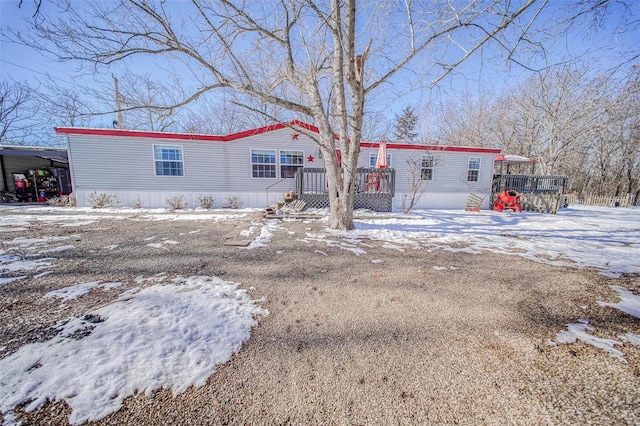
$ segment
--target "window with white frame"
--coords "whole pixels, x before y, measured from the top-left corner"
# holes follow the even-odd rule
[[[433,180],[434,159],[432,155],[421,155],[421,168],[420,175],[421,180]]]
[[[251,150],[252,177],[257,178],[276,178],[276,150]]]
[[[155,172],[155,176],[184,176],[183,157],[182,146],[154,145],[153,148],[154,152]]]
[[[304,165],[304,151],[280,151],[280,178],[294,178],[296,171]]]
[[[378,153],[377,152],[375,153],[370,153],[370,167],[376,167],[377,157],[378,157]],[[387,153],[387,167],[391,167],[391,154],[389,153]]]
[[[477,182],[479,179],[480,162],[480,158],[478,157],[471,157],[469,158],[468,169],[468,175],[467,180]]]

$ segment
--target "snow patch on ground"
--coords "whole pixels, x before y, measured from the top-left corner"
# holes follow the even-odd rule
[[[620,298],[620,302],[614,303],[610,303],[598,301],[598,305],[605,307],[612,307],[620,310],[624,312],[629,315],[640,318],[640,296],[634,294],[627,289],[619,286],[611,286],[612,289],[617,292]]]
[[[402,246],[397,245],[393,244],[386,243],[381,246],[384,248],[395,250],[402,252],[405,252],[405,248]]]
[[[159,243],[150,243],[146,245],[153,248],[169,250],[168,245],[176,245],[180,243],[174,240],[165,240]]]
[[[595,328],[589,324],[587,320],[581,319],[576,323],[567,324],[568,329],[557,333],[556,338],[557,342],[565,344],[571,344],[579,340],[585,343],[608,352],[615,357],[626,363],[627,363],[623,353],[613,346],[622,345],[622,342],[611,339],[599,338],[588,333],[588,331],[595,331]]]
[[[190,387],[203,385],[219,364],[227,361],[250,336],[250,329],[257,324],[255,316],[267,314],[266,310],[258,307],[238,285],[215,277],[194,276],[187,278],[179,277],[166,284],[156,284],[134,293],[125,292],[120,300],[59,325],[57,336],[49,341],[25,345],[16,352],[0,361],[0,411],[11,418],[16,406],[27,402],[25,409],[30,411],[42,406],[49,400],[65,400],[72,409],[70,423],[77,424],[100,419],[120,409],[125,398],[137,392],[144,392],[149,395],[158,388],[170,388],[176,396]]]
[[[243,249],[254,249],[267,246],[274,236],[274,232],[286,232],[287,230],[281,225],[279,220],[274,219],[272,220],[268,220],[263,224],[255,222],[248,231],[244,231],[240,234],[246,237],[252,235],[256,230],[260,230],[259,234],[247,247],[243,247]]]
[[[31,260],[26,260],[19,256],[16,256],[5,262],[0,259],[0,273],[11,273],[27,271],[40,271],[40,270],[52,267],[53,265],[52,261],[56,260],[52,258],[43,258]]]
[[[41,405],[48,399],[67,399],[73,410],[72,421],[77,423],[102,417],[118,409],[125,397],[137,389],[148,393],[159,387],[168,387],[179,393],[191,385],[203,383],[221,359],[226,360],[248,337],[254,314],[267,313],[258,308],[233,284],[209,277],[180,278],[171,282],[165,273],[149,277],[137,277],[135,283],[141,286],[122,293],[116,303],[58,325],[59,334],[50,341],[25,346],[0,362],[0,411],[5,412],[5,419],[13,419],[11,409],[21,402],[29,402],[29,410]],[[611,277],[640,273],[640,208],[622,209],[573,206],[554,215],[529,212],[517,213],[507,212],[415,211],[411,214],[393,216],[375,213],[358,214],[355,230],[346,232],[327,229],[315,234],[308,232],[302,241],[310,244],[313,240],[356,255],[365,255],[370,241],[378,241],[386,248],[401,252],[407,248],[479,254],[488,251],[525,258],[557,266],[592,267]],[[182,220],[231,221],[247,217],[250,211],[208,213],[189,211],[168,213],[164,210],[140,210],[124,209],[31,208],[0,215],[0,232],[21,231],[35,222],[76,226],[104,219],[119,219],[161,221]],[[0,243],[0,284],[26,279],[25,271],[41,272],[31,278],[51,273],[53,258],[37,258],[44,252],[62,252],[73,247],[60,245],[70,237],[18,238]],[[618,336],[620,340],[600,338],[591,334],[595,329],[583,318],[557,334],[557,342],[547,339],[547,345],[568,344],[580,341],[604,350],[625,362],[620,346],[640,344],[640,335],[629,333]],[[247,249],[268,246],[275,232],[290,232],[277,219],[254,223],[242,236],[258,235]],[[621,287],[615,286],[620,302],[597,302],[602,307],[611,307],[640,318],[640,297]],[[83,283],[85,287],[60,293],[60,298],[81,296],[89,283]],[[165,249],[178,242],[166,240],[156,245]],[[435,265],[434,270],[452,270],[457,268]],[[105,290],[120,283],[105,283]],[[143,241],[151,242],[159,237],[152,236]],[[385,259],[373,259],[372,263],[383,263]],[[331,254],[317,249],[319,255]],[[317,221],[326,224],[325,216]],[[118,246],[103,247],[110,251]]]
[[[581,319],[576,323],[568,324],[568,330],[557,333],[556,340],[560,343],[571,344],[579,340],[594,347],[605,350],[626,363],[623,353],[615,348],[616,345],[622,345],[625,341],[636,346],[640,346],[640,336],[630,333],[619,336],[623,342],[617,341],[612,339],[605,339],[590,335],[586,331],[595,331],[595,328],[589,324],[587,320]],[[612,289],[617,292],[621,300],[616,303],[612,303],[597,301],[598,305],[605,307],[610,307],[618,309],[636,318],[640,318],[640,296],[634,294],[627,289],[619,286],[611,286]]]
[[[92,289],[97,288],[108,290],[125,285],[121,282],[114,282],[102,283],[100,280],[95,282],[83,283],[69,286],[46,293],[43,298],[46,299],[57,298],[62,299],[63,302],[76,299],[81,296],[89,293]]]
[[[75,246],[71,245],[62,245],[64,246],[59,246],[52,248],[48,249],[40,250],[38,254],[58,253],[70,250],[75,249]]]
[[[640,346],[640,335],[639,335],[632,333],[626,333],[624,334],[619,336],[623,341],[628,342],[633,345],[636,346]]]
[[[0,285],[7,284],[11,283],[12,282],[20,280],[25,279],[28,277],[26,276],[18,276],[14,277],[0,277]]]
[[[341,241],[336,240],[327,238],[327,234],[306,233],[306,237],[303,241],[307,242],[314,241],[323,242],[329,247],[337,248],[343,250],[349,251],[358,256],[363,255],[367,253],[365,250],[358,247],[359,245],[363,245],[359,239],[355,238],[345,238]]]
[[[201,213],[193,214],[194,212],[184,210],[183,212],[165,213],[145,215],[137,220],[162,221],[232,221],[247,217],[247,213],[219,214],[214,213],[208,214],[207,213],[203,214]]]
[[[47,237],[37,238],[17,237],[10,241],[5,241],[4,244],[21,247],[29,247],[46,245],[57,242],[66,241],[71,237],[65,236],[61,237]]]

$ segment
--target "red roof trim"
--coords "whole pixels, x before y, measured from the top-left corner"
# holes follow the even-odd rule
[[[127,130],[117,129],[102,129],[86,128],[64,127],[58,127],[54,129],[57,133],[66,134],[83,135],[100,136],[133,137],[159,139],[201,140],[208,141],[225,141],[225,136],[206,135],[190,134],[168,133],[148,131]]]
[[[194,140],[205,141],[227,142],[290,127],[299,127],[319,134],[319,128],[297,120],[285,123],[280,123],[231,134],[225,136],[196,134],[172,133],[133,130],[81,128],[71,127],[56,127],[55,132],[63,134],[69,134],[99,136],[132,137],[159,139]]]
[[[290,127],[297,127],[312,131],[312,132],[319,133],[319,129],[316,127],[303,122],[298,120],[296,120],[286,123],[280,123],[262,127],[260,128],[249,130],[228,135],[223,137],[225,141],[230,141],[239,139],[260,134],[282,129]]]
[[[387,150],[399,149],[400,150],[415,150],[436,151],[457,152],[480,153],[488,153],[497,154],[502,151],[499,149],[491,148],[473,147],[451,146],[427,145],[399,144],[391,143],[386,143]],[[367,148],[379,148],[379,143],[362,142],[360,147]]]
[[[67,134],[99,136],[131,137],[159,139],[190,140],[220,142],[229,142],[240,139],[286,128],[295,127],[301,128],[319,134],[319,130],[316,126],[297,120],[286,123],[280,123],[245,131],[231,134],[225,136],[215,135],[190,134],[116,129],[103,129],[68,127],[59,127],[55,128],[56,133]],[[498,149],[471,147],[422,145],[399,144],[388,143],[386,149],[437,151],[499,154],[502,150]],[[366,148],[378,148],[379,143],[365,142],[361,142],[361,147]]]

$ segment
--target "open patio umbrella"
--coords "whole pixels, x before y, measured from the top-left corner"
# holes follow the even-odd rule
[[[388,167],[387,160],[387,153],[386,140],[383,138],[379,145],[379,148],[376,163],[376,168],[386,168]]]

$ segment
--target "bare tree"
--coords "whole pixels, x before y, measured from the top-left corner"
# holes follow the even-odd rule
[[[637,12],[637,2],[633,0],[575,0],[562,5],[566,10],[565,18],[560,20],[559,27],[568,29],[582,25],[586,22],[589,27],[589,31],[598,31],[604,29],[608,24],[613,28],[612,35],[617,38],[629,33],[636,32],[640,24]],[[614,66],[612,71],[636,62],[640,57],[640,50],[637,43],[633,44],[619,52],[619,62]]]
[[[531,107],[542,114],[540,139],[534,148],[534,155],[542,160],[538,164],[540,172],[547,174],[557,173],[561,168],[561,162],[565,154],[581,143],[587,136],[588,129],[600,119],[597,104],[591,101],[592,98],[584,94],[584,90],[581,86],[581,77],[583,72],[565,69],[546,73],[538,77],[538,92],[532,100]]]
[[[564,66],[535,75],[523,83],[507,89],[506,95],[491,103],[466,99],[447,110],[440,137],[448,143],[482,145],[487,143],[508,153],[537,158],[536,170],[544,174],[567,175],[573,192],[606,195],[632,194],[637,191],[640,171],[640,123],[637,112],[640,105],[639,67],[633,67],[624,77],[606,72],[594,77],[590,69]]]
[[[0,81],[0,143],[5,144],[13,144],[20,145],[25,143],[26,137],[37,125],[38,110],[37,105],[34,101],[34,94],[31,88],[23,84],[17,83],[11,83],[7,81]]]
[[[42,0],[33,0],[33,4],[35,8],[32,17],[36,17],[39,14],[40,8],[42,4]],[[18,8],[21,8],[23,5],[23,0],[18,0]]]
[[[174,96],[176,91],[154,81],[148,73],[140,75],[134,75],[128,74],[123,78],[118,79],[118,92],[115,96],[120,96],[120,106],[121,115],[126,116],[120,124],[129,129],[147,129],[153,131],[168,131],[175,130],[177,126],[174,108],[157,107],[164,105],[172,105],[177,102]]]
[[[502,141],[494,138],[495,133],[493,127],[499,122],[494,116],[493,105],[488,95],[481,92],[478,96],[473,96],[468,93],[458,98],[452,98],[446,104],[439,120],[440,124],[438,138],[443,144],[462,146],[497,147],[502,145]]]
[[[382,139],[386,139],[386,135],[388,135],[391,125],[388,120],[388,116],[382,111],[366,111],[363,119],[362,136],[362,141],[381,141]]]
[[[225,135],[248,129],[261,127],[273,124],[275,122],[285,122],[293,119],[287,111],[272,104],[265,104],[254,99],[244,100],[241,104],[230,96],[215,102],[208,102],[198,101],[182,108],[176,112],[176,120],[180,123],[179,127],[180,131],[192,133]],[[251,105],[251,109],[247,109],[247,105]]]
[[[188,133],[205,134],[213,134],[224,135],[233,133],[240,129],[249,127],[244,127],[244,116],[241,109],[231,103],[223,101],[217,102],[196,102],[184,107],[183,112],[187,115],[181,119],[181,130]]]
[[[355,0],[316,2],[311,0],[251,1],[216,0],[210,1],[192,0],[173,7],[169,1],[129,0],[78,3],[67,0],[57,0],[57,4],[66,12],[53,19],[45,16],[41,11],[30,33],[20,35],[23,41],[51,51],[61,59],[86,61],[97,67],[110,66],[142,56],[181,60],[193,83],[181,102],[166,107],[174,108],[187,104],[212,91],[225,90],[283,108],[315,124],[320,134],[309,133],[319,146],[324,158],[329,182],[330,228],[353,229],[353,205],[356,173],[366,101],[371,94],[410,72],[411,64],[424,71],[417,78],[436,84],[489,43],[498,42],[501,47],[512,50],[525,40],[524,36],[537,16],[535,0],[502,3],[489,0],[469,0],[461,3],[443,2],[430,3],[407,0],[400,2],[382,0],[360,3]],[[343,170],[338,166],[337,148],[341,149]]]
[[[66,85],[62,85],[50,78],[35,90],[44,115],[43,119],[51,126],[89,126],[94,115],[98,109],[98,107],[89,103],[87,98],[94,100],[96,96],[93,94],[81,93],[77,90]]]
[[[640,197],[640,116],[638,112],[640,108],[640,66],[635,66],[630,71],[615,103],[617,116],[614,122],[616,131],[611,135],[618,141],[619,152],[615,165],[617,172],[614,178],[616,184],[614,196],[621,193],[633,194],[637,205]]]
[[[437,166],[441,162],[441,157],[432,153],[419,156],[414,156],[406,158],[407,168],[407,190],[403,196],[402,205],[403,213],[407,213],[413,209],[427,190],[429,182],[433,179],[433,173]]]

